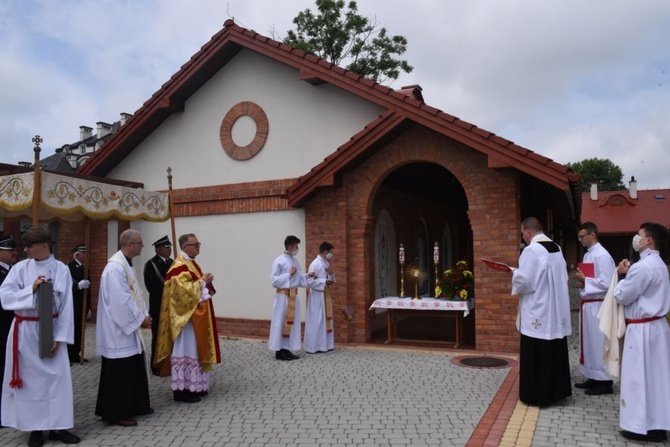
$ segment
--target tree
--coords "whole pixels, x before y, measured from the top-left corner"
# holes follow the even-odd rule
[[[579,162],[571,163],[565,165],[582,176],[583,184],[583,190],[588,191],[592,183],[597,183],[599,190],[622,190],[626,188],[622,181],[623,175],[621,168],[608,159],[591,158],[583,160]]]
[[[398,78],[401,70],[409,74],[414,69],[404,60],[395,59],[394,55],[401,55],[407,50],[407,39],[399,35],[389,36],[385,27],[378,28],[376,18],[366,18],[358,14],[355,0],[348,3],[345,13],[345,0],[316,0],[317,15],[308,9],[301,12],[292,20],[297,29],[288,31],[287,36],[283,42],[339,66],[343,62],[348,62],[346,69],[381,83]]]

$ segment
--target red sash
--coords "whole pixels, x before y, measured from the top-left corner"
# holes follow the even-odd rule
[[[655,317],[651,317],[639,319],[626,319],[625,321],[627,325],[632,324],[638,324],[645,323],[657,320],[665,317],[663,316],[653,316]]]
[[[583,341],[583,308],[584,304],[594,302],[601,302],[605,299],[601,298],[600,299],[596,298],[597,299],[582,299],[580,305],[580,346],[579,344],[580,350],[580,364],[584,364]]]
[[[12,378],[10,382],[10,388],[22,388],[23,383],[19,373],[19,362],[18,358],[19,354],[18,349],[19,327],[19,323],[23,321],[39,321],[39,317],[22,316],[15,313],[14,318],[15,322],[13,332],[12,355],[13,364],[12,365]],[[54,319],[58,317],[58,313],[52,315]]]

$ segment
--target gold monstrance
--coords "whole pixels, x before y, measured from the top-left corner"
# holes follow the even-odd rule
[[[424,276],[424,272],[416,265],[410,265],[407,270],[408,277],[414,281],[414,295],[411,300],[420,300],[421,298],[418,293],[418,283],[422,280]]]

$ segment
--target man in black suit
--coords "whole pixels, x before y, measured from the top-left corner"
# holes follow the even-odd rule
[[[87,304],[87,309],[90,309],[90,294],[85,292],[90,286],[90,273],[88,279],[85,278],[84,270],[84,265],[86,245],[77,245],[71,251],[73,255],[73,259],[68,264],[73,284],[72,288],[73,296],[74,322],[74,343],[68,346],[68,354],[70,363],[79,363],[80,358],[82,327],[83,306],[84,294],[88,295]],[[83,362],[89,362],[84,357]]]
[[[12,237],[9,235],[0,238],[0,284],[3,283],[12,265],[18,261],[19,255],[19,249]],[[4,379],[4,374],[5,358],[7,341],[10,329],[14,316],[14,311],[4,310],[0,304],[0,385],[2,384]],[[1,399],[2,387],[0,386],[0,401]]]
[[[151,328],[152,334],[152,360],[151,358],[152,372],[155,375],[159,375],[159,371],[153,367],[159,321],[163,290],[166,275],[173,261],[170,257],[172,245],[167,235],[152,244],[155,249],[156,255],[145,264],[144,271],[144,279],[145,285],[150,295],[149,305],[150,304],[149,313],[152,319],[152,324]]]

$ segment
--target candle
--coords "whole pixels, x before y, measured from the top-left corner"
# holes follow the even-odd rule
[[[439,262],[439,246],[437,240],[434,245],[433,258],[435,264],[438,264]]]
[[[403,244],[401,242],[399,250],[399,261],[401,264],[405,262],[405,252]]]

